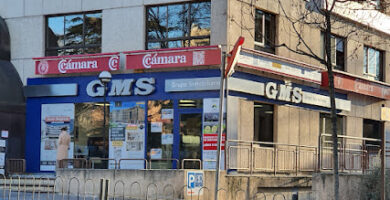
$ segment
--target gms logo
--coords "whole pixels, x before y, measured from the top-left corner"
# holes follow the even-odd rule
[[[203,186],[203,172],[193,171],[188,171],[187,174],[187,195],[202,195],[202,190],[200,190]]]

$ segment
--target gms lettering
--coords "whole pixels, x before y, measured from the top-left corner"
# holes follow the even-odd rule
[[[158,56],[157,52],[156,54],[146,54],[143,58],[142,63],[144,67],[149,69],[150,67],[151,69],[152,65],[159,65],[178,64],[185,64],[187,61],[187,59],[185,55],[166,56]]]
[[[58,68],[59,72],[64,73],[65,73],[69,70],[88,69],[97,69],[98,67],[97,62],[96,60],[90,61],[73,61],[72,63],[72,59],[62,59],[58,64]]]

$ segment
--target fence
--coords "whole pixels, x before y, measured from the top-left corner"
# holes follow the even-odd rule
[[[291,174],[296,175],[306,173],[310,173],[321,170],[333,170],[333,145],[330,134],[322,134],[319,139],[319,147],[304,145],[297,145],[266,142],[262,142],[235,140],[230,140],[226,141],[227,151],[227,170],[236,170],[240,172],[258,173]],[[380,139],[364,138],[339,135],[338,140],[339,170],[347,172],[361,172],[372,169],[380,163]]]
[[[122,180],[88,179],[84,181],[80,180],[76,177],[69,178],[61,177],[37,177],[31,176],[22,178],[18,176],[8,178],[4,177],[0,177],[1,182],[0,187],[0,198],[4,200],[72,200],[87,199],[100,200],[104,199],[111,200],[123,200],[127,199],[138,200],[144,199],[149,200],[161,199],[170,200],[188,199],[189,200],[208,200],[214,199],[214,188],[209,188],[204,186],[196,190],[188,189],[187,185],[176,187],[170,183],[164,184],[159,184],[151,183],[146,185],[142,185],[136,181],[127,184]],[[273,193],[266,193],[259,191],[248,192],[241,189],[237,189],[230,191],[224,188],[219,188],[217,193],[221,199],[232,200],[240,200],[244,199],[255,200],[270,200],[291,199],[292,194],[279,192]],[[309,200],[312,199],[311,192],[308,192],[305,199]]]

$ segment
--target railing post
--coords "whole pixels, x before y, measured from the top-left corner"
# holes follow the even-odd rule
[[[277,151],[276,144],[274,144],[274,174],[276,177],[276,171],[277,163],[276,159],[277,161]]]
[[[109,198],[108,199],[109,193],[109,181],[110,180],[102,178],[104,179],[100,179],[100,193],[99,200],[108,200]]]
[[[296,174],[297,177],[298,173],[298,146],[296,146],[295,153],[295,157],[296,155],[295,160]]]

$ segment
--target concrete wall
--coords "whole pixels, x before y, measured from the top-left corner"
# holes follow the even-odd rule
[[[8,25],[11,37],[11,61],[16,68],[25,86],[27,78],[36,77],[35,72],[35,66],[32,58],[37,57],[43,57],[45,53],[45,15],[76,13],[87,11],[102,10],[102,52],[117,52],[135,50],[141,50],[145,48],[145,6],[149,5],[182,2],[184,0],[116,0],[112,1],[102,0],[4,0],[0,2],[0,14],[6,21]],[[226,15],[227,5],[227,1],[216,0],[212,0],[211,13],[211,45],[221,45],[226,48],[226,40],[227,34],[226,27],[227,19]]]

